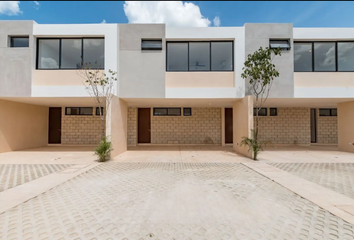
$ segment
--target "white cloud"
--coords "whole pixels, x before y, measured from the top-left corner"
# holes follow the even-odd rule
[[[215,27],[219,27],[221,25],[221,21],[219,17],[217,16],[213,19],[213,23]]]
[[[37,1],[34,1],[35,5],[34,7],[37,11],[39,9],[40,5],[41,4]]]
[[[201,14],[199,6],[189,2],[175,1],[125,1],[124,6],[124,12],[128,19],[129,23],[164,23],[169,26],[173,26],[196,27],[206,27],[210,26],[211,22]]]
[[[0,14],[9,15],[9,16],[13,15],[17,15],[21,13],[19,6],[20,2],[21,1],[0,1]]]
[[[105,24],[106,22],[106,20],[104,18],[101,23],[101,24]]]

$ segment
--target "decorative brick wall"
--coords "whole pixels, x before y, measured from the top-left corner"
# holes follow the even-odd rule
[[[63,145],[67,144],[68,145],[95,145],[99,143],[101,138],[101,120],[99,116],[95,116],[95,108],[93,108],[93,116],[80,116],[76,115],[72,116],[68,115],[65,115],[65,107],[62,107],[62,127],[61,131],[62,135],[61,137],[61,141]]]
[[[128,140],[127,138],[128,145],[136,145],[137,143],[137,108],[128,107],[128,126],[127,124],[128,131]]]
[[[269,116],[259,117],[259,136],[261,140],[269,140],[275,144],[294,144],[295,142],[299,144],[310,144],[311,140],[310,123],[310,108],[278,108],[278,116]],[[269,108],[268,110],[268,116],[269,114]]]
[[[221,144],[221,108],[192,108],[192,116],[181,116],[153,116],[153,112],[151,107],[151,143],[154,144]],[[128,108],[128,145],[135,145],[137,141],[137,108]]]
[[[317,143],[336,144],[338,144],[338,135],[337,120],[337,116],[319,116],[319,109],[316,110],[317,114]]]

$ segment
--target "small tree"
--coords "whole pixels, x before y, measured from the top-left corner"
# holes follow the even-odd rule
[[[263,150],[263,146],[270,141],[259,141],[258,137],[259,127],[259,112],[263,105],[266,101],[269,95],[274,79],[274,78],[279,77],[279,72],[275,69],[275,65],[271,62],[276,55],[281,55],[281,49],[271,49],[267,46],[264,50],[261,46],[259,49],[252,54],[249,54],[247,59],[244,64],[243,71],[241,77],[249,82],[250,90],[255,99],[254,104],[256,114],[255,119],[255,124],[254,129],[251,130],[252,134],[252,138],[244,137],[242,138],[241,145],[247,145],[249,148],[249,152],[252,148],[253,154],[253,159],[257,161],[257,156],[259,151]]]
[[[117,80],[117,72],[113,71],[110,68],[107,75],[98,65],[96,61],[94,65],[90,63],[86,64],[80,69],[77,70],[77,74],[84,79],[83,83],[88,94],[95,99],[95,101],[98,106],[100,119],[101,119],[101,141],[99,146],[95,150],[95,154],[99,156],[101,161],[105,161],[111,150],[113,150],[111,147],[111,142],[107,141],[105,129],[106,124],[106,120],[109,112],[108,110],[113,96],[114,84]],[[99,67],[93,67],[97,66]]]

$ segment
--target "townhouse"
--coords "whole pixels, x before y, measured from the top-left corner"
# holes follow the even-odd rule
[[[247,147],[240,147],[241,136],[249,136],[253,123],[253,99],[250,95],[247,81],[241,78],[243,64],[247,56],[261,47],[279,47],[283,49],[281,56],[273,59],[281,76],[275,80],[269,97],[260,113],[261,138],[270,140],[275,144],[295,144],[300,145],[323,144],[338,144],[338,150],[354,152],[354,28],[293,28],[292,24],[259,24],[247,23],[241,27],[212,27],[208,28],[180,27],[168,27],[163,24],[38,24],[33,21],[0,21],[0,153],[10,151],[52,145],[80,146],[97,144],[100,139],[100,120],[97,105],[85,90],[82,78],[76,73],[83,63],[96,62],[96,67],[106,72],[110,69],[118,72],[118,80],[114,88],[112,103],[107,111],[106,134],[111,138],[114,148],[113,157],[127,150],[127,146],[183,144],[222,145],[232,144],[237,152],[248,156]]]

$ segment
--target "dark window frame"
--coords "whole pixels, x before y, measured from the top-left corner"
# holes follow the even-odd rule
[[[153,116],[181,116],[182,113],[181,108],[175,107],[169,108],[165,107],[167,108],[161,107],[156,107],[158,108],[153,108]],[[157,109],[166,109],[166,115],[161,115],[155,114],[155,110]],[[173,114],[169,114],[169,110],[168,112],[169,109],[179,109],[179,115]]]
[[[335,108],[319,108],[319,116],[322,117],[337,117],[338,113],[335,115],[333,114],[333,110],[337,110],[336,111],[338,110]],[[321,110],[328,110],[330,111],[330,115],[321,115]]]
[[[141,50],[144,50],[142,51],[146,50],[161,51],[162,49],[163,43],[162,39],[141,39]],[[154,41],[158,42],[157,41],[161,42],[161,48],[150,48],[152,47],[143,48],[143,42],[145,41]]]
[[[14,48],[28,48],[29,46],[29,42],[30,38],[29,40],[29,35],[25,35],[21,36],[9,36],[9,38],[10,42],[9,47]],[[28,39],[28,46],[26,47],[17,47],[13,46],[13,39],[16,38]]]
[[[37,38],[36,43],[36,70],[77,70],[77,68],[61,68],[61,64],[62,46],[62,39],[70,39],[74,40],[76,39],[80,39],[82,40],[81,47],[81,66],[83,66],[84,52],[84,39],[106,39],[103,37],[64,37],[60,38],[56,37],[57,38]],[[39,58],[38,60],[39,55],[39,40],[59,40],[59,64],[58,62],[59,67],[57,68],[38,68],[38,66]],[[100,69],[104,70],[104,67],[99,67],[101,68],[91,68],[94,69]],[[104,61],[106,60],[106,56],[104,56]],[[106,48],[106,46],[103,47]]]
[[[344,40],[336,41],[330,40],[328,41],[294,41],[294,46],[296,42],[297,43],[311,43],[312,45],[311,52],[312,50],[312,71],[296,71],[299,72],[354,72],[354,70],[350,71],[338,71],[338,43],[354,43],[354,40]],[[335,70],[333,71],[315,71],[314,66],[315,68],[314,47],[314,43],[335,43]],[[295,65],[295,60],[294,63]]]
[[[166,41],[166,67],[165,65],[166,72],[233,72],[235,67],[234,56],[234,40],[212,40],[210,41]],[[216,71],[212,70],[211,66],[212,62],[212,58],[211,54],[212,52],[211,50],[212,42],[231,42],[232,44],[232,69],[230,70],[220,70]],[[196,43],[210,43],[209,46],[209,55],[210,61],[209,66],[209,70],[190,70],[189,61],[189,49],[190,51],[189,44],[189,43]],[[168,61],[167,63],[168,55],[168,43],[187,43],[188,50],[187,55],[188,61],[188,69],[186,70],[168,70]]]
[[[65,115],[70,116],[92,116],[93,114],[93,107],[65,107]],[[68,108],[79,108],[79,114],[68,114],[67,111]],[[81,114],[81,109],[83,108],[91,108],[92,110],[91,114]]]
[[[278,113],[277,108],[269,108],[269,116],[278,116]],[[275,115],[272,115],[272,110],[275,110]]]
[[[99,109],[99,107],[96,107],[95,111],[95,115],[98,116],[100,116]],[[101,107],[102,111],[102,114],[104,114],[104,107]]]
[[[258,113],[258,116],[268,116],[268,108],[261,108]],[[262,110],[265,109],[265,115],[259,115],[261,111]],[[256,108],[253,108],[253,116],[256,116]]]
[[[187,116],[188,117],[192,116],[192,108],[188,107],[190,108],[183,108],[183,116]],[[185,112],[186,109],[189,109],[190,111],[190,115],[186,115]]]

